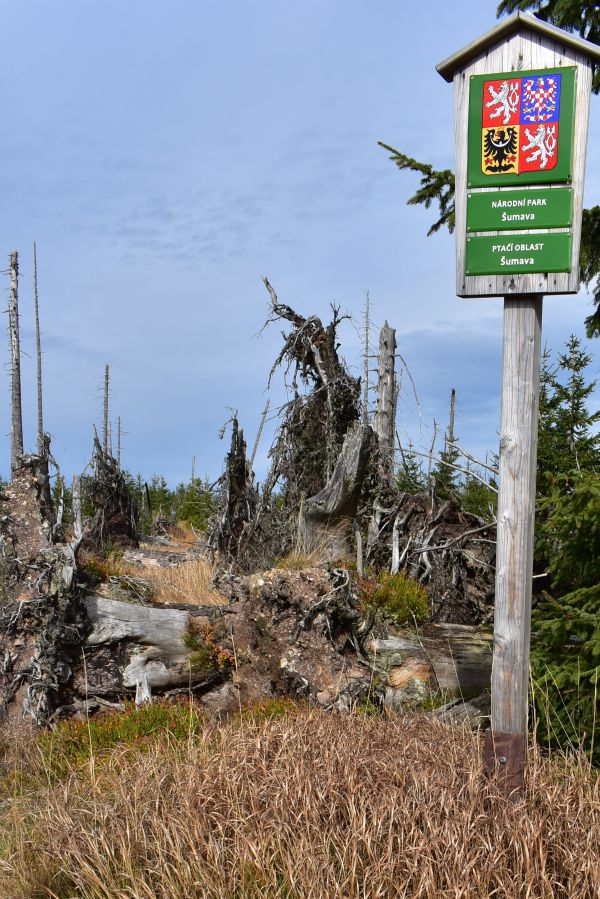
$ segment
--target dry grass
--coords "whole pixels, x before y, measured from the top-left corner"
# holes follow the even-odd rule
[[[149,583],[153,590],[153,601],[157,603],[205,605],[225,604],[227,600],[210,586],[215,572],[215,566],[210,561],[203,559],[195,559],[178,564],[163,567],[157,566],[141,566],[124,561],[111,555],[108,559],[100,559],[88,554],[82,554],[82,565],[90,572],[104,581],[111,576],[123,576],[135,578],[141,578]]]
[[[137,574],[142,576],[151,583],[155,591],[154,602],[169,604],[185,603],[201,605],[225,604],[227,600],[220,594],[211,588],[211,581],[214,574],[214,566],[207,560],[200,559],[187,562],[174,566],[146,568],[141,572],[137,568]]]
[[[169,525],[164,530],[163,536],[166,536],[169,542],[165,544],[159,542],[149,541],[144,541],[143,536],[141,539],[141,546],[149,548],[156,552],[162,552],[169,553],[175,550],[185,550],[198,543],[198,536],[191,525],[187,522],[181,521],[176,524]]]
[[[306,545],[300,537],[297,537],[295,544],[289,553],[285,556],[278,559],[276,563],[275,567],[279,569],[292,570],[298,570],[314,568],[325,568],[332,560],[331,544],[327,541],[319,542],[312,545]]]
[[[218,728],[208,728],[180,744],[161,738],[141,752],[119,748],[53,785],[39,777],[37,787],[14,792],[0,807],[0,894],[7,899],[75,899],[190,899],[195,896],[210,899],[380,899],[408,897],[486,899],[493,897],[596,899],[600,894],[600,792],[597,776],[582,764],[533,754],[529,762],[527,799],[510,805],[482,782],[479,737],[422,719],[388,720],[314,713],[257,722],[243,718]]]

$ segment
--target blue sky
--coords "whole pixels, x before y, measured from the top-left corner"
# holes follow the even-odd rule
[[[147,477],[161,472],[173,483],[189,477],[193,455],[198,473],[218,476],[226,446],[218,440],[219,427],[235,407],[251,444],[267,397],[275,408],[284,396],[280,377],[266,394],[268,372],[280,346],[280,328],[272,326],[257,337],[269,309],[261,275],[267,275],[281,298],[302,313],[326,316],[333,301],[360,320],[369,289],[375,326],[387,319],[396,328],[399,351],[409,365],[421,403],[418,411],[405,377],[397,424],[403,437],[428,447],[433,419],[445,425],[451,387],[457,388],[457,432],[465,448],[479,455],[497,448],[503,303],[495,299],[467,301],[454,297],[454,240],[446,234],[426,238],[430,214],[404,204],[416,185],[414,177],[399,173],[376,143],[380,139],[443,168],[453,166],[452,89],[435,73],[435,64],[495,23],[495,4],[463,0],[417,4],[386,0],[305,0],[300,4],[271,0],[57,0],[1,0],[4,43],[0,57],[0,88],[3,125],[0,147],[0,253],[19,249],[26,445],[35,446],[35,417],[31,271],[33,239],[37,242],[44,352],[46,428],[53,434],[54,454],[68,475],[83,468],[90,455],[92,423],[100,420],[102,372],[106,361],[112,366],[111,413],[123,419],[123,464]],[[581,335],[591,300],[585,295],[546,299],[544,309],[544,341],[559,348],[571,331]],[[599,202],[600,174],[592,163],[600,146],[599,100],[593,98],[586,189],[587,204]],[[348,322],[340,332],[345,357],[359,374],[361,346],[356,328]],[[0,407],[0,435],[9,432],[7,371],[5,401]],[[8,473],[8,437],[0,442],[0,473]],[[258,456],[258,476],[265,476],[268,432]]]

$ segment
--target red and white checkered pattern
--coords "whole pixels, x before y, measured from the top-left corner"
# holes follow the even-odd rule
[[[523,101],[524,107],[530,110],[529,115],[532,116],[535,109],[536,117],[539,122],[549,118],[554,114],[557,88],[557,83],[551,79],[547,87],[539,86],[534,88],[535,80],[531,79],[526,81]]]

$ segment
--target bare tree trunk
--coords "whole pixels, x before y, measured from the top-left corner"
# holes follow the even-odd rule
[[[386,321],[380,333],[378,360],[377,406],[374,424],[374,428],[378,441],[380,453],[380,472],[383,479],[388,482],[392,480],[393,472],[394,452],[396,392],[395,371],[395,362],[396,342],[395,329],[391,328]]]
[[[60,476],[58,485],[60,492],[57,503],[55,521],[55,528],[58,529],[62,528],[64,513],[64,509],[65,491],[63,478]]]
[[[352,522],[356,514],[369,454],[371,429],[356,421],[348,430],[333,474],[323,489],[316,495],[305,500],[303,508],[303,520],[302,524],[304,548],[308,551],[318,548],[330,561],[347,558],[351,554],[350,537],[352,529]]]
[[[19,320],[18,307],[18,253],[15,251],[10,254],[10,289],[9,312],[9,326],[11,350],[11,473],[15,472],[19,466],[19,458],[23,453],[23,432],[21,390],[20,360]]]
[[[370,361],[370,296],[368,290],[366,296],[365,316],[364,327],[364,365],[363,386],[362,419],[364,425],[368,425],[369,413],[369,376],[370,372],[369,367]]]
[[[398,513],[395,518],[392,530],[392,550],[391,569],[390,567],[391,574],[396,574],[399,572],[400,564],[400,540],[401,518],[400,513]]]
[[[446,450],[453,448],[455,439],[454,435],[455,415],[456,394],[456,390],[452,387],[450,406],[450,413],[448,433]]]
[[[33,268],[34,301],[35,319],[36,342],[37,380],[37,437],[38,455],[43,456],[45,451],[43,417],[43,392],[42,369],[41,342],[39,310],[36,245],[34,241],[33,246]]]
[[[270,400],[267,400],[261,419],[260,425],[258,430],[250,460],[250,470],[253,470],[254,463],[260,440],[270,405]]]
[[[120,468],[121,460],[121,420],[120,415],[117,419],[117,464]]]
[[[104,383],[103,412],[103,435],[102,448],[105,454],[108,455],[109,447],[109,365],[105,364]]]
[[[79,475],[74,475],[72,483],[72,506],[73,528],[73,548],[75,552],[81,543],[83,536],[82,511],[81,492],[81,479]]]

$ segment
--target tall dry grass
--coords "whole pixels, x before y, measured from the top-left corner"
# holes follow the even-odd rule
[[[168,604],[185,604],[206,605],[223,604],[228,601],[212,588],[211,584],[215,571],[215,565],[207,559],[194,559],[169,566],[139,566],[118,558],[112,558],[101,560],[88,556],[83,562],[89,566],[92,559],[94,572],[104,578],[114,575],[124,577],[141,578],[149,583],[152,589],[152,598],[154,602]]]
[[[211,583],[214,573],[214,565],[205,559],[198,559],[171,566],[165,567],[148,568],[143,570],[142,576],[149,581],[154,589],[154,601],[167,604],[188,603],[200,605],[224,604],[228,601],[211,587]]]
[[[493,897],[596,899],[600,894],[600,791],[597,777],[582,763],[531,754],[526,799],[510,805],[481,780],[480,738],[424,719],[387,720],[313,713],[257,722],[246,718],[206,729],[182,744],[163,738],[139,751],[115,749],[57,783],[38,775],[37,786],[14,790],[0,808],[0,894],[7,899],[30,897],[104,899],[315,899],[382,899],[408,897],[486,899]]]

